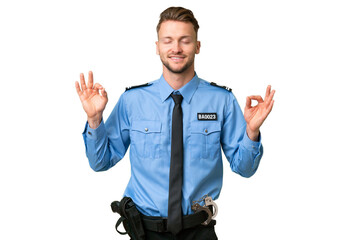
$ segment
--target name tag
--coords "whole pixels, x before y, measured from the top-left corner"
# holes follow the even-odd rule
[[[197,116],[198,120],[206,121],[213,120],[217,120],[217,113],[197,113]]]

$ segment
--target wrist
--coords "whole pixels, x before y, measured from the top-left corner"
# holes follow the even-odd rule
[[[259,141],[260,130],[258,129],[253,130],[251,129],[247,126],[246,131],[247,134],[250,140],[255,141]]]
[[[95,116],[97,117],[92,117],[87,119],[88,123],[90,128],[95,129],[99,126],[102,120],[102,116]]]

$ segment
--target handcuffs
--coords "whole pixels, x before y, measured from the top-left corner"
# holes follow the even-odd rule
[[[214,220],[218,212],[218,208],[216,204],[213,200],[211,196],[209,196],[206,194],[199,200],[191,202],[193,203],[193,204],[191,208],[195,213],[202,211],[205,211],[208,215],[208,216],[207,220],[200,224],[207,226],[211,221],[213,218]],[[211,206],[213,206],[213,209],[214,213],[211,212],[209,208]],[[200,205],[201,202],[204,202],[204,205]]]

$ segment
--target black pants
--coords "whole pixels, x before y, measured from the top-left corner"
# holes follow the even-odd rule
[[[146,239],[149,240],[216,240],[218,239],[215,232],[214,228],[214,224],[211,223],[207,226],[199,225],[199,226],[192,228],[182,230],[178,235],[174,236],[170,233],[166,232],[164,233],[160,233],[147,230],[146,231]]]

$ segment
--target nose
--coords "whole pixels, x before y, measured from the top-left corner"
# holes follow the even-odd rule
[[[174,41],[172,48],[172,53],[181,53],[182,51],[180,44],[178,41]]]

